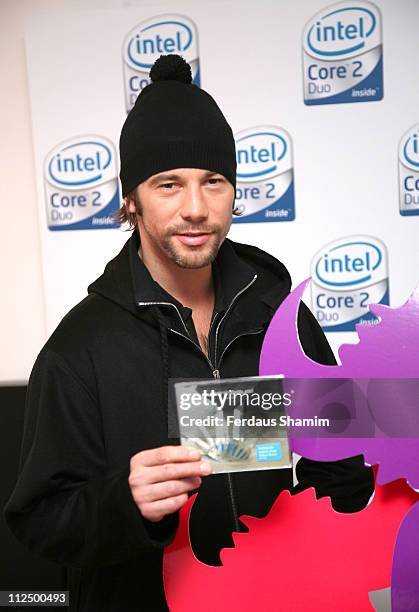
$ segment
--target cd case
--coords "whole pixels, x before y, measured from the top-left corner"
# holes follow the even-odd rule
[[[181,443],[196,448],[201,452],[202,458],[212,464],[213,473],[233,472],[291,467],[292,463],[290,455],[286,425],[282,423],[289,400],[286,393],[283,393],[281,376],[273,377],[254,376],[249,377],[171,382],[176,404],[178,433]]]

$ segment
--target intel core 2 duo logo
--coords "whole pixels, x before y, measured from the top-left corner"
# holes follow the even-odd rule
[[[383,74],[381,22],[380,12],[376,6],[368,1],[338,3],[324,9],[312,17],[304,28],[303,39],[304,102],[308,105],[374,101],[383,99]]]
[[[399,210],[401,215],[406,216],[419,215],[419,124],[417,124],[402,136],[399,147],[399,191],[400,197],[399,202],[400,206]]]
[[[127,114],[131,110],[141,90],[150,83],[149,72],[155,61],[163,54],[177,54],[182,56],[191,66],[193,84],[200,86],[198,39],[196,26],[191,20],[184,16],[173,14],[166,14],[153,17],[140,23],[126,35],[123,45],[123,55],[126,110]]]
[[[112,215],[119,208],[120,200],[114,147],[110,141],[97,135],[72,138],[59,144],[47,155],[44,165],[44,176],[48,229],[53,230],[98,229],[119,227]]]
[[[288,133],[281,128],[274,126],[261,126],[247,129],[235,134],[237,165],[236,208],[241,212],[241,216],[232,218],[234,223],[271,221],[290,221],[295,220],[294,188],[291,139]]]
[[[374,324],[379,321],[373,314],[368,311],[368,304],[389,304],[388,269],[386,246],[379,240],[369,236],[352,236],[335,241],[326,245],[314,256],[311,266],[311,274],[312,310],[321,326],[326,331],[355,331],[355,324]]]

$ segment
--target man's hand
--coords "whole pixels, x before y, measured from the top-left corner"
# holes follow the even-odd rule
[[[195,489],[201,485],[201,476],[210,474],[212,470],[211,464],[207,462],[201,462],[201,452],[186,446],[166,446],[140,452],[131,458],[130,465],[130,475],[128,480],[133,498],[144,518],[153,522],[157,522],[165,516],[178,510],[188,499],[187,492]]]

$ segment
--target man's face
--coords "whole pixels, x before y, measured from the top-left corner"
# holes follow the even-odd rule
[[[234,199],[234,187],[223,175],[199,169],[181,168],[153,175],[135,189],[141,212],[138,216],[138,222],[141,238],[142,250],[159,258],[169,260],[184,268],[200,268],[208,265],[214,260],[220,247],[230,228],[232,220],[232,210]],[[128,212],[135,212],[135,201],[129,200]]]

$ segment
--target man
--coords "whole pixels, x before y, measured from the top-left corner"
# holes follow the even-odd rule
[[[200,490],[191,517],[191,539],[198,558],[219,565],[219,549],[232,544],[231,532],[243,530],[239,515],[264,516],[282,489],[292,489],[291,469],[209,476],[211,467],[198,454],[168,437],[168,425],[174,417],[168,406],[168,379],[258,375],[258,362],[263,336],[277,307],[290,291],[290,275],[278,260],[257,248],[227,240],[234,204],[236,162],[233,133],[213,98],[192,83],[189,65],[178,56],[163,56],[149,73],[153,82],[143,90],[123,126],[120,141],[121,179],[124,202],[121,218],[130,220],[135,230],[121,251],[106,267],[104,274],[88,287],[88,296],[66,315],[39,354],[29,381],[21,466],[18,483],[5,511],[9,527],[30,549],[68,567],[71,610],[96,611],[166,610],[161,571],[163,550],[175,536],[179,510],[193,490]],[[314,485],[318,496],[330,494],[336,510],[355,511],[366,505],[373,488],[371,472],[359,457],[346,461],[323,464],[301,459],[297,466],[299,489]],[[324,363],[334,363],[333,356],[317,322],[303,305],[299,315],[299,334],[306,354]]]

